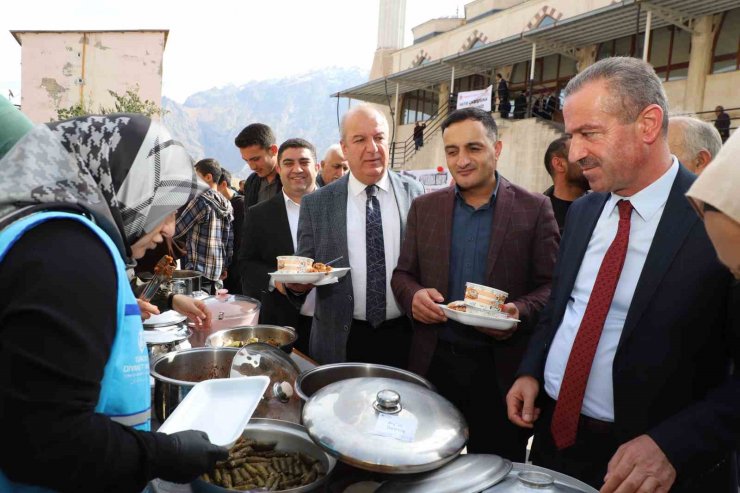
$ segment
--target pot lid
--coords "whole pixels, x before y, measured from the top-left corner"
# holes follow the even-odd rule
[[[364,377],[339,381],[322,388],[309,399],[303,410],[303,421],[312,439],[329,453],[352,466],[372,471],[391,473],[417,473],[435,469],[455,458],[463,448],[468,438],[468,429],[462,414],[448,401],[434,392],[419,385],[389,378]]]
[[[459,456],[451,462],[436,470],[406,479],[402,478],[386,481],[375,493],[478,493],[502,480],[512,468],[511,462],[496,455],[480,454],[470,454]]]
[[[300,413],[301,399],[295,391],[295,382],[300,372],[299,368],[283,350],[266,343],[254,343],[242,347],[234,357],[231,367],[230,378],[237,378],[247,376],[266,376],[271,380],[253,416],[260,418],[278,419],[295,423],[300,423]]]
[[[212,315],[212,321],[223,320],[237,319],[254,313],[260,309],[261,304],[257,299],[242,295],[226,294],[222,295],[209,296],[203,299],[204,303]]]
[[[525,493],[529,492],[533,493],[545,491],[555,493],[599,493],[596,489],[574,478],[558,472],[529,464],[514,463],[512,469],[504,479],[490,488],[483,491],[483,493],[505,493],[510,492]]]

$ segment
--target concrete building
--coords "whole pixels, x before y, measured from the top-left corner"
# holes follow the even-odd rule
[[[138,88],[138,93],[142,100],[150,100],[159,105],[161,100],[163,54],[168,36],[168,30],[123,30],[119,31],[10,31],[21,46],[22,69],[21,74],[22,97],[21,104],[23,112],[34,122],[45,122],[56,119],[57,109],[70,107],[80,103],[94,112],[102,106],[111,107],[114,100],[108,91],[124,94],[126,90]]]
[[[433,19],[413,28],[413,45],[393,50],[378,47],[368,83],[341,91],[333,96],[376,103],[394,123],[393,166],[399,169],[426,169],[445,164],[439,125],[456,93],[496,86],[495,73],[501,73],[508,82],[512,108],[515,96],[524,91],[529,92],[527,117],[537,101],[551,94],[559,99],[558,91],[580,70],[600,59],[616,55],[641,57],[649,61],[663,80],[673,114],[695,114],[706,120],[714,119],[714,107],[721,104],[733,118],[733,128],[740,117],[740,0],[475,0],[465,5],[465,17]],[[504,148],[498,169],[508,178],[534,191],[542,191],[551,183],[542,163],[547,144],[562,133],[562,115],[557,109],[550,118],[503,119],[496,113]],[[411,137],[415,121],[426,121],[425,146],[416,151]]]

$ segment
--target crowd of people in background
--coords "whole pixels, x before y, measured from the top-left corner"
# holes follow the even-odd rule
[[[534,434],[530,461],[583,480],[606,493],[640,491],[737,491],[733,454],[740,436],[740,380],[728,370],[740,363],[740,165],[740,134],[729,135],[729,116],[718,106],[715,126],[692,117],[670,117],[665,90],[651,66],[639,59],[618,57],[598,61],[574,77],[561,93],[549,93],[532,103],[532,113],[545,119],[562,110],[566,134],[550,143],[542,159],[553,184],[541,194],[523,189],[496,170],[503,145],[493,113],[507,119],[512,111],[507,80],[497,73],[498,107],[492,112],[471,108],[451,111],[440,125],[446,163],[454,184],[426,195],[420,182],[389,169],[389,121],[369,104],[353,107],[341,119],[339,140],[319,162],[315,145],[298,135],[279,140],[267,124],[250,123],[234,138],[235,150],[253,172],[234,189],[230,173],[213,158],[192,162],[162,126],[141,116],[116,115],[42,125],[16,133],[0,158],[0,315],[1,423],[19,452],[0,461],[0,486],[40,484],[52,489],[86,491],[91,483],[108,491],[132,491],[154,477],[184,482],[210,469],[226,452],[195,431],[168,436],[146,431],[144,423],[120,422],[119,415],[140,410],[142,382],[119,396],[106,379],[114,357],[138,362],[142,352],[119,341],[141,318],[170,307],[204,323],[204,305],[172,296],[156,306],[136,298],[128,288],[129,268],[155,246],[176,254],[183,268],[202,272],[205,290],[247,295],[261,302],[260,323],[296,327],[297,349],[320,364],[350,361],[385,364],[413,371],[425,377],[462,412],[469,426],[468,452],[497,454],[524,463],[528,439]],[[467,281],[494,287],[509,294],[502,312],[520,323],[506,332],[449,321],[440,305],[464,298]],[[320,286],[274,282],[269,275],[281,255],[297,255],[351,269],[340,281]],[[100,405],[101,388],[137,408]],[[527,94],[514,97],[513,118],[527,114]],[[89,450],[70,455],[62,449],[74,441],[89,444]],[[18,289],[18,280],[30,274],[46,282]],[[36,336],[55,352],[36,359]],[[423,145],[423,126],[417,123],[413,135],[417,150]],[[35,389],[10,375],[32,375]],[[65,285],[71,276],[82,276],[78,290]],[[83,464],[105,463],[89,474]],[[35,473],[40,460],[49,475]],[[162,159],[161,175],[150,171]]]

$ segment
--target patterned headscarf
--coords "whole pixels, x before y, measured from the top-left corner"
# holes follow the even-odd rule
[[[79,207],[88,212],[99,226],[116,242],[124,258],[130,256],[130,245],[159,224],[169,215],[207,189],[206,185],[197,178],[190,158],[181,144],[173,140],[164,126],[142,115],[114,114],[103,116],[89,116],[37,126],[20,140],[0,161],[0,219],[28,206],[40,205],[44,208]]]

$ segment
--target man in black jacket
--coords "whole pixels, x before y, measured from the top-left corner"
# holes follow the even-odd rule
[[[285,289],[281,282],[272,283],[267,273],[277,270],[277,256],[294,254],[297,244],[297,232],[299,215],[302,198],[316,189],[317,166],[314,146],[303,139],[289,139],[280,146],[277,155],[278,164],[277,169],[284,185],[281,193],[250,208],[246,218],[240,257],[244,294],[261,300],[260,324],[286,325],[296,328],[299,336],[296,347],[307,355],[316,293],[310,293],[300,309],[293,306],[285,295]]]
[[[245,212],[253,205],[271,198],[278,194],[282,188],[281,180],[276,169],[278,148],[274,134],[269,126],[259,123],[249,125],[242,130],[235,139],[235,144],[239,149],[241,155],[244,160],[254,172],[247,179],[244,186],[244,202]]]

